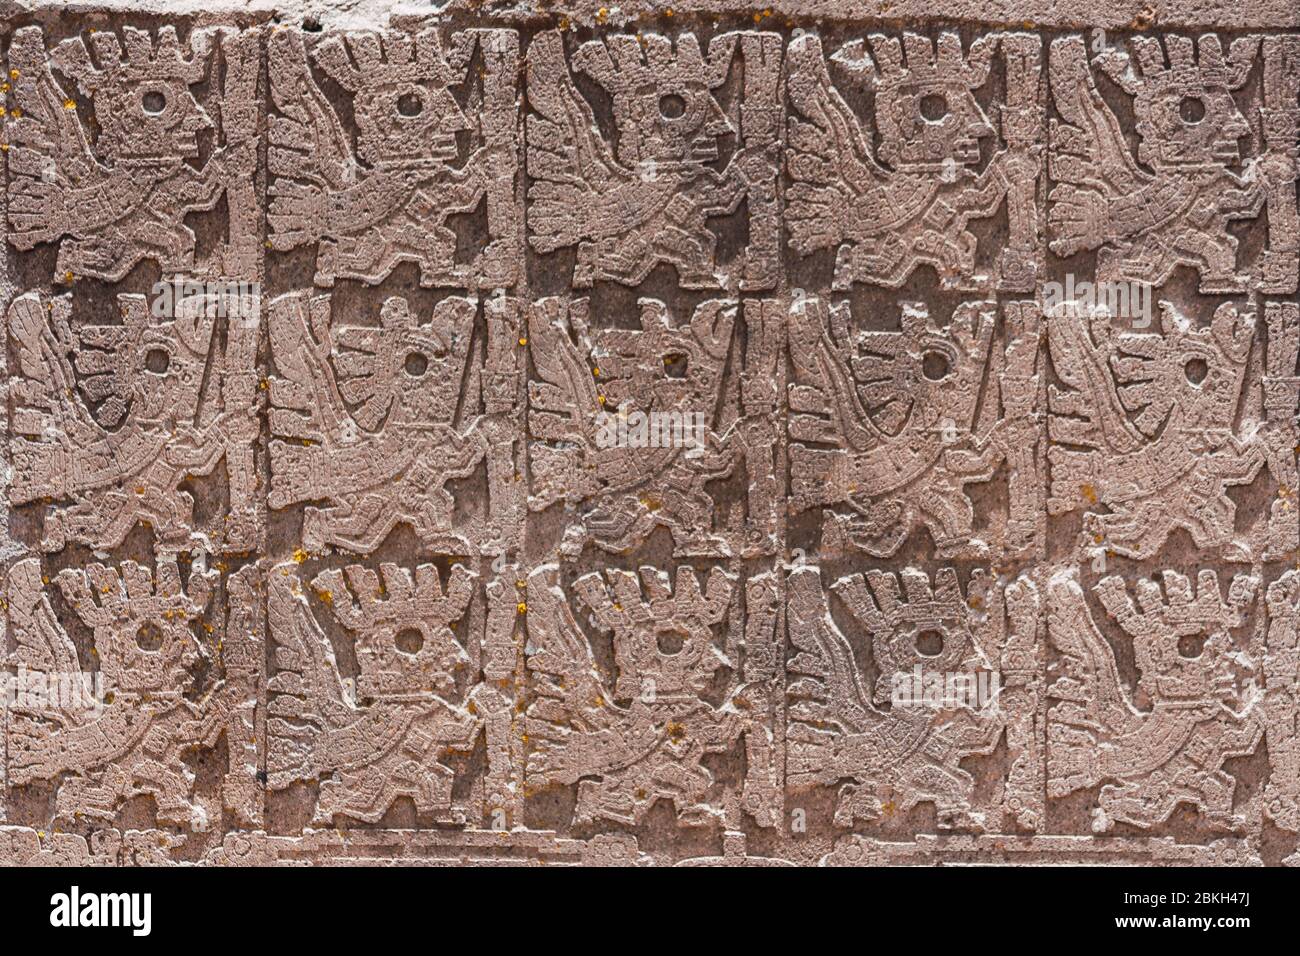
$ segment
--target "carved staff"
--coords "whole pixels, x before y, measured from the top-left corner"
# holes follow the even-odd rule
[[[1300,219],[1296,197],[1297,163],[1300,159],[1300,108],[1296,105],[1300,92],[1300,37],[1292,35],[1274,35],[1264,39],[1264,73],[1262,118],[1267,149],[1257,168],[1264,177],[1268,224],[1268,249],[1262,254],[1259,267],[1261,290],[1267,293],[1293,294],[1297,291],[1300,262]]]
[[[256,358],[260,329],[260,294],[256,285],[260,217],[254,179],[258,147],[258,35],[255,31],[221,31],[221,48],[225,71],[222,87],[221,120],[226,165],[223,169],[229,224],[229,242],[225,252],[223,273],[251,286],[240,285],[235,309],[228,313],[226,343],[222,363],[222,400],[227,420],[222,431],[229,488],[230,521],[226,530],[226,546],[231,550],[254,549],[263,496],[259,495],[255,448],[260,432],[257,417],[260,402]]]
[[[745,299],[743,307],[747,333],[744,369],[741,381],[742,419],[739,423],[745,456],[746,477],[748,482],[747,499],[750,532],[761,539],[754,544],[774,543],[779,540],[783,516],[777,479],[779,465],[776,414],[781,387],[779,377],[783,369],[785,329],[784,302],[776,299]]]
[[[229,220],[229,246],[226,252],[223,274],[255,282],[261,217],[256,194],[254,176],[257,168],[259,99],[257,95],[259,35],[257,31],[222,30],[220,45],[225,72],[221,88],[221,130],[224,138],[222,161]]]
[[[774,289],[779,281],[781,220],[778,191],[781,156],[781,139],[784,126],[779,92],[782,56],[782,39],[779,34],[746,32],[742,37],[742,53],[744,64],[744,84],[741,108],[741,136],[744,147],[739,158],[747,190],[746,197],[749,221],[749,239],[741,285],[744,290]]]
[[[1270,472],[1280,488],[1270,510],[1266,559],[1282,558],[1300,548],[1300,519],[1297,514],[1300,481],[1297,476],[1296,449],[1300,439],[1300,431],[1297,427],[1297,414],[1300,410],[1300,378],[1295,373],[1300,350],[1300,306],[1294,303],[1269,303],[1265,306],[1267,345],[1263,391],[1265,418],[1263,437]]]
[[[1002,175],[1007,189],[1008,247],[1002,255],[1000,285],[1003,290],[1033,293],[1035,289],[1038,234],[1036,193],[1040,162],[1042,135],[1042,110],[1038,101],[1041,72],[1041,41],[1037,35],[1018,33],[1004,37],[1001,41],[1006,81],[1006,102],[1001,114],[1002,135],[1007,145],[1007,153],[1001,157]]]
[[[1017,548],[1028,549],[1042,543],[1040,534],[1043,510],[1039,477],[1039,460],[1042,431],[1038,416],[1040,377],[1037,372],[1042,314],[1037,302],[1008,302],[1004,307],[1006,326],[1005,366],[1000,373],[998,381],[1004,419],[1001,443],[1008,470],[1009,499],[1008,544]]]
[[[488,519],[493,535],[505,550],[516,550],[520,545],[524,497],[523,486],[515,480],[522,469],[516,458],[518,437],[521,433],[519,392],[524,351],[519,344],[524,331],[521,302],[498,292],[483,302],[488,332],[486,361],[480,384],[486,414],[478,426],[484,436],[488,486]],[[511,541],[504,538],[507,534],[513,534]]]

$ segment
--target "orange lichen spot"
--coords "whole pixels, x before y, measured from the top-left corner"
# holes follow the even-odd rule
[[[1090,504],[1096,504],[1098,500],[1096,489],[1092,484],[1085,484],[1080,487],[1080,492],[1085,501]]]

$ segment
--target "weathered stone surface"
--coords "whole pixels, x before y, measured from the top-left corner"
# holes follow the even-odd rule
[[[530,865],[1300,864],[1300,195],[1300,17],[1291,3],[960,3],[940,21],[925,4],[558,3],[541,10],[292,0],[224,7],[125,0],[65,12],[31,0],[4,7],[0,289],[4,319],[0,524],[0,863],[15,865],[525,864]]]

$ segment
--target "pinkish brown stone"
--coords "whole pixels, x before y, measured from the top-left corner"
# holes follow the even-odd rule
[[[134,0],[88,5],[62,16],[31,0],[0,25],[3,52],[3,455],[0,864],[441,863],[775,865],[1051,864],[1226,865],[1300,863],[1300,299],[1300,20],[1292,3],[959,3],[943,20],[919,3],[560,2],[541,12],[283,0],[233,7]]]

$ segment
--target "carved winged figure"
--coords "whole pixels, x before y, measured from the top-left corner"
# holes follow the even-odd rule
[[[357,131],[355,150],[333,104],[315,81],[301,32],[278,30],[270,36],[268,54],[275,112],[269,116],[270,246],[281,252],[312,244],[317,250],[315,284],[330,288],[339,277],[378,285],[403,261],[417,264],[422,286],[446,285],[475,288],[504,288],[515,282],[520,214],[515,182],[518,164],[515,110],[518,39],[514,30],[467,30],[456,33],[445,51],[436,29],[424,29],[413,35],[399,31],[329,35],[313,47],[309,58],[352,97],[351,112]],[[490,239],[468,262],[460,253],[451,217],[473,213],[485,205]],[[476,48],[482,57],[481,83],[470,83],[468,109],[462,109],[451,89],[465,82]],[[474,146],[462,161],[457,137],[469,137]]]
[[[841,292],[857,281],[899,288],[921,263],[934,267],[944,287],[974,289],[996,284],[1021,291],[1034,291],[1038,243],[1033,201],[1042,145],[1037,93],[1041,54],[1039,38],[1025,33],[978,38],[965,53],[957,33],[944,32],[935,40],[908,32],[901,39],[880,35],[847,43],[830,58],[861,88],[874,94],[874,126],[861,120],[830,79],[820,37],[809,32],[792,40],[788,55],[787,90],[796,115],[789,118],[787,165],[793,183],[787,191],[786,222],[792,248],[803,257],[826,248],[837,248],[833,288]],[[980,171],[981,143],[996,132],[973,92],[987,83],[999,44],[1007,67],[1007,100],[1000,119],[1005,143]],[[976,236],[967,228],[971,221],[993,216],[1005,203],[1011,223],[1008,247],[994,276],[979,273]]]
[[[1147,828],[1166,821],[1180,801],[1195,805],[1211,823],[1234,830],[1246,822],[1234,809],[1235,779],[1223,770],[1225,759],[1254,752],[1265,731],[1254,687],[1238,688],[1232,630],[1243,625],[1260,584],[1256,577],[1235,575],[1225,601],[1215,572],[1201,570],[1194,589],[1187,576],[1165,569],[1159,581],[1144,578],[1136,583],[1136,607],[1122,579],[1112,574],[1092,587],[1107,613],[1131,639],[1138,676],[1136,700],[1120,677],[1112,649],[1093,620],[1075,569],[1058,572],[1048,585],[1048,636],[1062,657],[1057,676],[1045,694],[1055,702],[1046,711],[1048,796],[1058,797],[1103,783],[1093,822],[1094,830],[1106,831],[1117,821]]]
[[[59,243],[55,277],[67,283],[82,276],[117,282],[145,258],[156,261],[165,275],[249,275],[254,267],[257,209],[252,191],[257,149],[254,97],[258,70],[255,32],[194,30],[186,53],[171,26],[160,27],[155,42],[147,31],[125,26],[120,35],[112,30],[90,31],[94,60],[81,36],[61,41],[47,57],[42,28],[33,26],[16,30],[8,52],[17,107],[7,122],[10,242],[24,252],[44,243]],[[187,214],[212,210],[225,197],[229,215],[229,239],[207,263],[195,261],[195,233],[183,222]],[[91,103],[97,136],[91,146],[76,103],[57,82],[51,67],[75,81],[79,92]],[[210,83],[221,112],[218,125],[196,97],[194,87]],[[200,134],[216,133],[220,141],[202,166],[198,166]],[[217,77],[211,65],[217,46],[226,69]]]
[[[790,319],[790,352],[795,372],[790,388],[790,464],[793,506],[797,510],[828,508],[825,544],[848,543],[880,558],[894,554],[915,527],[926,526],[943,557],[987,555],[989,544],[973,534],[974,510],[965,486],[990,480],[1004,459],[1014,462],[1006,535],[1011,546],[1027,547],[1037,536],[1036,446],[1039,442],[1037,364],[1040,316],[1033,303],[1008,303],[1006,337],[994,346],[994,305],[990,302],[962,303],[947,328],[940,328],[922,305],[903,304],[901,331],[853,331],[848,302],[830,306],[821,297],[795,302]]]
[[[373,823],[383,818],[398,797],[410,797],[417,811],[451,822],[466,823],[469,809],[453,799],[454,770],[442,761],[451,751],[469,752],[485,727],[485,718],[474,702],[482,688],[457,678],[475,672],[469,652],[452,628],[468,614],[478,576],[456,563],[443,578],[433,564],[420,564],[412,571],[386,561],[377,572],[360,564],[322,570],[311,582],[327,611],[354,638],[358,677],[344,678],[330,641],[303,591],[297,563],[288,562],[271,570],[267,616],[277,664],[268,684],[268,788],[277,792],[299,782],[322,780],[313,822],[330,825],[338,814]],[[509,721],[489,721],[489,759],[495,763]]]
[[[739,640],[720,646],[714,629],[728,619],[733,589],[732,577],[715,566],[702,581],[690,567],[679,567],[674,579],[653,567],[583,575],[571,586],[593,617],[593,626],[612,636],[617,674],[612,683],[597,666],[590,641],[579,624],[558,581],[558,565],[543,565],[529,574],[526,655],[533,681],[533,698],[524,715],[529,744],[525,779],[532,790],[552,785],[578,786],[574,823],[587,824],[604,820],[636,825],[659,799],[672,802],[679,821],[687,826],[725,821],[726,800],[714,792],[717,781],[705,762],[707,755],[729,751],[743,739],[747,764],[739,798],[761,827],[779,822],[779,782],[774,761],[772,732],[765,722],[771,702],[759,685],[732,681],[719,704],[711,702],[709,691],[720,668],[738,666]],[[746,633],[746,648],[760,644],[759,635]],[[770,615],[755,614],[755,621],[774,622]],[[771,644],[774,634],[767,632],[760,639]]]
[[[203,831],[218,823],[222,808],[196,793],[196,777],[184,758],[191,748],[215,748],[223,734],[230,754],[223,801],[246,823],[260,822],[260,796],[255,777],[258,761],[253,727],[262,667],[261,622],[255,619],[255,568],[242,569],[227,579],[233,606],[220,651],[196,630],[210,602],[218,574],[195,567],[183,581],[176,557],[163,557],[154,570],[127,560],[116,569],[99,564],[61,570],[55,579],[64,600],[93,633],[91,654],[97,658],[103,696],[96,707],[60,694],[20,706],[12,713],[8,733],[10,785],[57,782],[55,817],[66,821],[82,815],[100,821],[113,821],[125,800],[147,794],[155,799],[159,821]],[[17,646],[13,662],[33,675],[55,676],[75,682],[91,672],[82,665],[77,646],[59,621],[44,590],[39,560],[27,557],[14,566],[9,578],[10,621]],[[198,664],[221,665],[224,675],[207,686],[197,685],[193,673]]]
[[[953,568],[943,568],[932,577],[913,567],[900,572],[874,571],[842,577],[832,587],[867,633],[878,673],[872,688],[850,642],[833,618],[818,566],[800,565],[790,571],[788,633],[797,653],[789,660],[787,777],[796,787],[841,784],[834,822],[841,827],[906,812],[921,801],[934,803],[940,827],[982,831],[1000,822],[991,814],[1005,810],[1023,826],[1034,827],[1043,819],[1034,738],[1015,729],[1016,715],[1001,708],[992,675],[1001,670],[1018,674],[1034,670],[1038,593],[1029,579],[1019,579],[1003,592],[982,572],[972,579],[965,599]],[[986,804],[975,799],[975,779],[960,764],[965,757],[993,752],[1005,730],[1013,764],[998,801]],[[913,680],[959,673],[969,678],[962,689],[946,687],[930,701],[910,690]],[[983,700],[977,689],[981,672],[986,680]]]
[[[1251,278],[1237,267],[1238,240],[1228,230],[1230,220],[1257,217],[1268,202],[1271,214],[1282,214],[1276,191],[1290,189],[1290,220],[1295,218],[1295,159],[1284,148],[1247,161],[1240,173],[1232,168],[1242,162],[1240,140],[1252,131],[1232,95],[1248,80],[1261,42],[1258,36],[1236,36],[1225,51],[1218,36],[1169,36],[1132,36],[1133,56],[1117,45],[1104,48],[1090,63],[1083,37],[1063,37],[1052,41],[1049,69],[1053,102],[1063,119],[1050,124],[1049,172],[1054,183],[1048,213],[1050,248],[1064,258],[1086,250],[1098,250],[1097,281],[1163,284],[1180,264],[1199,271],[1201,293],[1245,292]],[[1102,97],[1093,75],[1094,65],[1131,97],[1139,146],[1134,158],[1116,115]]]
[[[10,494],[13,504],[53,500],[46,516],[41,549],[56,552],[72,541],[97,550],[118,547],[139,522],[152,526],[159,548],[175,550],[200,545],[209,552],[252,548],[260,521],[253,453],[259,430],[253,358],[257,340],[256,316],[250,323],[238,296],[199,295],[181,298],[174,318],[158,319],[150,315],[144,295],[119,294],[122,324],[86,325],[72,332],[70,295],[47,300],[35,292],[17,297],[8,309],[9,341],[17,354],[18,376],[13,385],[15,407],[10,444],[14,473]],[[224,461],[229,482],[229,511],[220,527],[195,528],[192,495],[180,486],[191,477],[211,474]],[[218,305],[234,316],[227,321],[214,317]],[[216,331],[225,323],[224,341],[217,343]]]
[[[1252,367],[1252,353],[1257,347],[1254,316],[1229,303],[1218,306],[1208,326],[1199,326],[1168,303],[1160,302],[1161,332],[1130,332],[1113,329],[1109,313],[1066,301],[1048,315],[1050,355],[1063,386],[1049,389],[1049,515],[1104,505],[1106,513],[1088,510],[1084,526],[1096,546],[1133,558],[1152,558],[1176,527],[1187,530],[1199,548],[1220,548],[1229,560],[1249,560],[1254,553],[1277,557],[1296,548],[1295,471],[1297,380],[1295,370],[1300,341],[1300,312],[1294,304],[1278,303],[1266,306],[1265,361]],[[1266,520],[1259,529],[1237,529],[1237,507],[1227,490],[1251,483],[1266,465],[1278,485]],[[1246,388],[1248,369],[1263,366],[1261,387]],[[1252,542],[1256,532],[1267,536],[1262,548]]]
[[[517,356],[517,302],[504,296],[487,298],[489,345],[484,369],[469,361],[478,301],[454,296],[438,302],[428,323],[413,315],[405,298],[391,297],[382,306],[379,326],[335,324],[331,319],[331,297],[291,293],[270,302],[271,352],[279,374],[271,378],[270,508],[281,509],[296,503],[326,501],[305,507],[302,541],[310,552],[337,545],[363,554],[375,550],[399,522],[411,525],[426,547],[464,554],[469,547],[502,548],[503,518],[516,472],[511,438],[500,438],[492,422],[512,409]],[[486,458],[489,463],[489,507],[478,536],[455,524],[455,501],[446,483],[471,476]],[[462,394],[484,397],[484,416],[472,416]]]
[[[591,329],[587,299],[568,301],[552,297],[535,302],[530,312],[528,342],[537,377],[530,382],[530,509],[541,511],[560,501],[581,511],[568,530],[564,551],[576,554],[589,539],[608,551],[622,551],[642,541],[658,526],[671,531],[678,555],[729,554],[732,547],[723,529],[715,529],[715,508],[706,483],[732,474],[746,448],[752,452],[746,460],[757,481],[770,474],[770,446],[751,448],[759,439],[744,430],[745,422],[720,425],[724,378],[739,309],[735,300],[709,300],[697,306],[689,322],[674,327],[666,306],[656,299],[640,299],[640,329]],[[748,352],[750,381],[775,372],[781,328],[759,304],[746,304],[746,322],[753,334]],[[763,506],[753,503],[751,518],[768,534]],[[753,416],[763,418],[762,395],[753,389]]]
[[[639,285],[660,262],[674,265],[682,288],[772,288],[779,270],[776,184],[779,169],[781,37],[772,33],[741,32],[715,35],[705,56],[694,33],[681,33],[674,41],[659,34],[616,35],[583,43],[572,56],[572,68],[598,82],[611,99],[617,142],[613,149],[601,134],[592,109],[571,78],[560,31],[544,31],[533,38],[525,61],[530,112],[527,119],[528,220],[529,242],[539,254],[576,246],[573,287],[589,288],[596,279]],[[751,240],[734,278],[729,264],[719,263],[709,220],[736,212],[748,200]],[[743,55],[745,84],[739,125],[724,112],[714,92],[725,84],[739,45]],[[716,167],[721,137],[738,135],[740,147],[720,171]]]

